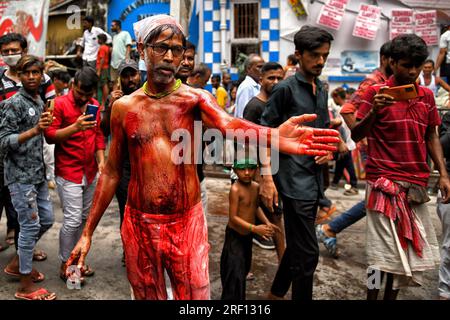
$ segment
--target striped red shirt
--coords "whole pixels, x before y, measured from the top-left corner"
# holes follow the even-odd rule
[[[378,69],[367,76],[360,84],[358,88],[349,100],[348,102],[344,103],[340,111],[341,114],[351,114],[355,113],[361,103],[362,98],[367,88],[376,84],[384,83],[387,81],[387,77]]]
[[[426,131],[428,127],[440,125],[441,121],[435,103],[432,91],[424,87],[415,84],[418,94],[417,98],[404,101],[396,101],[390,106],[382,108],[377,111],[377,117],[368,136],[368,156],[366,168],[366,176],[369,181],[376,181],[380,176],[392,180],[405,181],[426,187],[430,173],[430,169],[427,163]],[[368,88],[362,98],[361,103],[356,115],[357,119],[363,119],[372,108],[373,98],[383,86],[395,86],[393,76],[385,84],[375,85]]]

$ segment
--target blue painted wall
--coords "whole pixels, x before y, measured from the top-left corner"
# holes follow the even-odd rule
[[[122,24],[122,29],[129,32],[133,39],[135,38],[132,24],[138,21],[139,17],[141,19],[151,15],[160,14],[170,14],[170,0],[126,0],[128,1],[120,0],[111,0],[109,4],[108,15],[108,32],[111,32],[110,28],[112,20],[121,20]]]
[[[196,14],[197,10],[197,1],[194,1],[194,4],[192,10],[191,19],[189,25],[189,31],[188,40],[193,43],[196,47],[198,46],[199,36],[199,16]]]

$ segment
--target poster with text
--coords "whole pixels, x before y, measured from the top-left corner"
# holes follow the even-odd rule
[[[410,34],[414,33],[415,24],[414,23],[414,17],[413,10],[409,9],[395,9],[397,10],[392,10],[391,14],[390,29],[390,35],[389,39],[391,40],[397,36],[401,34]]]
[[[11,32],[19,33],[26,37],[28,44],[28,53],[39,57],[43,59],[45,58],[47,28],[48,22],[49,4],[49,0],[10,0],[8,1],[0,1],[0,36]],[[4,61],[0,61],[2,66]]]
[[[415,30],[415,34],[419,36],[425,41],[428,46],[434,45],[438,45],[439,41],[439,30],[437,24],[437,14],[436,10],[429,10],[427,11],[422,11],[414,12]]]
[[[348,0],[328,0],[326,4],[322,6],[321,10],[318,16],[316,23],[323,26],[336,30],[339,30],[343,17],[345,13],[345,9],[348,2]]]
[[[365,4],[361,4],[358,15],[356,19],[352,35],[358,37],[370,40],[374,40],[380,25],[381,7],[370,5]]]

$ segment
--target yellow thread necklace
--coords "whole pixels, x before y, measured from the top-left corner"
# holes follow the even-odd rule
[[[149,92],[148,88],[147,81],[144,83],[142,87],[145,94],[150,97],[157,99],[163,98],[164,97],[170,94],[175,91],[180,87],[182,83],[180,79],[177,79],[173,87],[167,91],[154,94],[150,92]]]

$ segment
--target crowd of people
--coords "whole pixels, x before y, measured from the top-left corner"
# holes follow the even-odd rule
[[[17,253],[3,270],[7,275],[21,279],[15,298],[27,300],[55,300],[57,295],[38,285],[46,276],[33,267],[33,261],[44,261],[48,254],[36,247],[40,238],[55,222],[48,189],[56,189],[62,206],[63,221],[59,234],[59,276],[65,282],[73,280],[75,265],[80,275],[76,280],[83,285],[96,271],[86,263],[93,233],[114,195],[118,200],[124,263],[134,299],[167,299],[166,271],[174,299],[209,299],[207,206],[208,200],[202,161],[173,162],[172,132],[181,128],[193,134],[195,121],[224,134],[229,130],[243,129],[278,138],[278,146],[264,145],[260,138],[252,145],[228,140],[222,146],[197,139],[183,157],[200,159],[211,150],[224,149],[223,158],[242,149],[242,157],[233,158],[230,174],[229,212],[220,264],[222,299],[245,300],[246,282],[251,279],[252,242],[266,249],[276,249],[279,265],[267,298],[283,299],[291,287],[293,300],[311,300],[320,242],[334,258],[338,257],[337,234],[366,216],[367,221],[367,264],[387,280],[383,299],[395,299],[401,287],[423,284],[422,273],[440,263],[439,296],[450,300],[449,229],[450,182],[448,178],[449,156],[447,112],[442,121],[434,102],[439,88],[450,90],[445,64],[450,62],[450,37],[443,35],[436,65],[430,58],[426,43],[416,35],[401,35],[380,47],[380,66],[353,91],[338,87],[329,92],[329,84],[319,80],[334,40],[330,33],[318,27],[304,26],[294,36],[295,50],[284,66],[253,53],[246,58],[243,76],[235,82],[229,73],[213,74],[206,63],[195,63],[196,47],[186,39],[182,28],[173,17],[156,15],[133,24],[140,60],[132,59],[131,37],[118,20],[111,22],[112,36],[95,26],[93,17],[85,17],[83,39],[77,54],[84,64],[72,77],[65,67],[53,62],[44,63],[28,53],[26,38],[14,32],[0,37],[0,52],[7,68],[0,70],[0,102],[1,210],[6,212],[7,233],[0,252],[14,244]],[[336,208],[324,193],[327,188],[338,190],[342,177],[350,184],[343,195],[351,196],[359,193],[357,172],[365,171],[366,199],[330,220]],[[442,256],[426,204],[430,200],[426,189],[430,172],[428,157],[439,172],[438,212],[443,224]],[[414,87],[415,98],[395,99],[381,88],[403,86]],[[264,154],[269,160],[280,151],[276,173],[271,162],[252,156]],[[367,299],[377,299],[379,289],[368,286]],[[209,81],[212,86],[212,95],[204,89]],[[441,68],[441,78],[435,75],[436,68]],[[332,162],[334,175],[331,181],[329,175]]]

